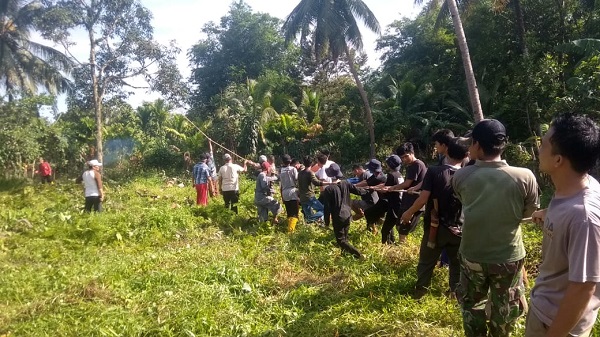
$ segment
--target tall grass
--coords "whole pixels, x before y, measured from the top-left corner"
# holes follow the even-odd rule
[[[364,221],[352,223],[351,240],[368,257],[361,261],[342,255],[336,246],[331,231],[302,224],[294,234],[285,234],[285,226],[274,228],[256,221],[252,203],[254,182],[243,180],[240,216],[224,210],[221,198],[211,199],[209,207],[199,208],[188,204],[196,196],[192,187],[167,187],[159,177],[138,178],[124,184],[108,183],[104,213],[90,215],[82,213],[83,199],[81,187],[67,182],[59,182],[52,186],[14,184],[0,190],[0,282],[0,335],[21,336],[462,336],[461,317],[456,302],[444,296],[447,286],[447,269],[437,268],[430,294],[417,301],[408,296],[414,284],[419,241],[422,232],[413,233],[406,245],[385,247],[380,244],[380,238],[365,231]],[[525,231],[529,251],[539,250],[540,233],[531,227]],[[533,254],[528,266],[533,273],[540,254]],[[522,319],[516,335],[523,335]]]

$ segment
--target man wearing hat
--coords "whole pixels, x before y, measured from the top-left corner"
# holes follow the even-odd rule
[[[376,159],[371,159],[366,165],[367,170],[372,174],[366,179],[358,182],[354,186],[365,188],[369,186],[374,187],[384,184],[386,180],[386,176],[383,174],[381,162]],[[352,200],[352,209],[354,212],[353,220],[361,219],[364,215],[365,211],[377,203],[379,199],[378,193],[374,191],[371,193],[361,197],[361,200]],[[366,228],[371,231],[376,231],[375,226]]]
[[[538,188],[535,176],[529,169],[509,166],[501,157],[507,143],[507,137],[504,125],[495,119],[486,119],[477,123],[471,133],[472,143],[469,149],[471,157],[476,160],[474,165],[465,167],[457,171],[452,178],[452,186],[463,207],[464,219],[462,230],[462,239],[459,250],[461,267],[460,284],[457,290],[457,298],[462,306],[463,325],[466,336],[509,336],[517,319],[523,312],[521,297],[524,291],[521,281],[525,253],[520,226],[522,218],[530,217],[538,206]],[[491,303],[491,315],[487,323],[485,307],[488,300],[488,292]]]
[[[362,257],[361,253],[353,246],[348,242],[348,233],[351,220],[350,193],[362,196],[368,194],[368,190],[358,187],[346,181],[342,181],[343,175],[340,168],[336,163],[332,163],[324,172],[332,179],[335,184],[329,185],[324,189],[319,198],[324,206],[324,220],[327,227],[331,221],[333,224],[333,228],[336,241],[342,250],[342,252],[347,252],[358,258]]]
[[[246,172],[247,168],[247,161],[244,161],[243,166],[233,163],[232,162],[232,158],[230,154],[226,154],[222,157],[226,164],[220,167],[218,174],[218,180],[223,196],[225,208],[231,210],[237,214],[238,212],[237,204],[239,200],[239,172]]]
[[[386,194],[386,203],[387,209],[385,209],[385,218],[383,222],[381,233],[382,239],[382,244],[391,244],[395,242],[393,231],[394,228],[398,223],[401,213],[400,209],[401,207],[401,203],[402,193],[393,192]],[[397,155],[392,155],[386,158],[386,163],[389,169],[386,181],[385,186],[394,186],[404,183],[404,178],[400,172],[401,164],[401,158]]]
[[[102,212],[102,202],[104,198],[102,179],[99,170],[102,165],[98,160],[94,159],[87,162],[88,169],[81,176],[76,179],[76,183],[84,182],[85,207],[84,205],[85,212],[89,213],[93,210],[97,212]]]
[[[197,205],[201,205],[203,206],[207,205],[208,199],[208,184],[212,183],[212,179],[208,165],[207,166],[208,155],[204,153],[201,153],[199,162],[193,167],[192,174],[193,180],[193,184],[197,192]]]
[[[257,177],[255,191],[254,203],[257,207],[258,218],[260,222],[267,222],[269,217],[269,212],[271,212],[273,216],[271,223],[274,225],[279,223],[277,217],[283,210],[283,209],[277,200],[273,197],[274,191],[271,183],[279,178],[275,175],[271,176],[271,166],[268,161],[266,161],[261,163],[261,171]]]

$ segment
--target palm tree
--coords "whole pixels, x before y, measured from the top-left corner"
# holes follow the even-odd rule
[[[519,45],[519,51],[524,57],[528,56],[528,47],[526,41],[526,31],[521,0],[493,0],[491,4],[494,11],[501,12],[505,10],[508,6],[512,6],[515,16],[515,29],[517,38]],[[438,28],[446,17],[450,14],[449,5],[446,0],[432,0],[428,6],[428,10],[439,8],[438,16],[436,22],[436,28]],[[459,5],[462,7],[463,11],[467,11],[476,0],[457,0]],[[595,1],[593,0],[580,0],[583,1]],[[417,3],[421,3],[422,0],[418,0]]]
[[[479,95],[470,57],[468,46],[461,19],[460,18],[458,7],[456,0],[445,0],[445,6],[442,6],[442,11],[445,11],[446,5],[451,15],[453,24],[458,43],[465,72],[469,96],[475,122],[477,122],[483,119],[483,115]],[[439,0],[432,0],[430,4],[430,8],[439,4]],[[415,4],[421,4],[423,0],[415,0]],[[438,17],[438,23],[439,21],[439,16]]]
[[[446,0],[452,17],[452,20],[457,38],[467,82],[468,91],[475,122],[477,122],[483,119],[483,114],[479,97],[476,80],[474,74],[470,57],[468,46],[460,17],[456,0]]]
[[[285,21],[283,27],[285,38],[287,43],[296,38],[297,34],[301,34],[301,40],[305,40],[307,35],[313,34],[314,53],[318,61],[324,56],[328,56],[335,60],[345,54],[349,63],[349,67],[358,89],[363,103],[368,125],[370,140],[370,154],[373,158],[375,154],[375,140],[373,116],[366,92],[358,74],[358,68],[354,61],[354,54],[350,48],[360,51],[363,47],[362,38],[356,19],[360,19],[370,30],[376,33],[380,33],[380,26],[375,16],[362,0],[301,0],[288,16]]]
[[[158,99],[153,102],[145,102],[137,108],[137,113],[140,119],[140,127],[145,134],[150,137],[156,137],[163,141],[166,130],[164,128],[170,114],[172,107],[168,105],[163,99]]]
[[[62,73],[68,73],[71,67],[71,60],[55,49],[30,40],[30,34],[35,29],[34,18],[39,17],[43,8],[42,4],[36,1],[26,3],[22,0],[1,0],[0,5],[0,86],[4,87],[9,100],[13,100],[16,94],[33,94],[37,92],[38,86],[43,86],[50,94],[55,94],[69,90],[71,86],[70,81],[64,77]]]

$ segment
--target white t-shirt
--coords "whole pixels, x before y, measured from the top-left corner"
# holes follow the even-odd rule
[[[97,182],[95,178],[95,171],[92,169],[88,170],[86,170],[82,175],[82,180],[84,184],[84,193],[85,197],[98,196],[99,196],[99,191]]]
[[[235,191],[239,190],[238,176],[239,178],[238,172],[242,172],[244,171],[243,167],[233,163],[228,163],[220,167],[218,174],[221,179],[221,187],[222,191]]]
[[[333,161],[327,160],[325,164],[315,173],[315,176],[320,180],[327,182],[332,182],[332,178],[328,177],[325,171],[326,169],[330,167],[330,165],[334,163]]]
[[[280,184],[282,191],[282,197],[284,201],[299,200],[298,192],[296,187],[298,178],[298,172],[296,168],[292,166],[282,167],[280,174]]]

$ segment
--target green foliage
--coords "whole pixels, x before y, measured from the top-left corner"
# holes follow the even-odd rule
[[[154,146],[150,146],[145,150],[142,163],[145,168],[162,169],[174,170],[182,168],[184,164],[183,161],[183,157],[180,153],[173,151],[173,149],[163,144],[154,144]]]
[[[39,117],[40,111],[54,104],[54,98],[47,96],[34,96],[6,103],[0,103],[0,152],[0,167],[3,171],[4,176],[21,176],[25,172],[36,164],[40,156],[61,168],[65,163],[68,145],[66,140],[57,127],[51,125],[45,120]]]
[[[582,2],[570,1],[560,5],[554,2],[536,0],[524,2],[477,1],[468,3],[463,14],[463,24],[470,47],[470,52],[485,118],[497,118],[506,125],[512,141],[523,142],[533,136],[540,136],[539,126],[548,123],[557,112],[570,111],[597,116],[597,84],[593,73],[597,73],[597,63],[594,58],[597,51],[597,42],[589,37],[597,37],[597,8],[583,6]],[[383,70],[380,77],[374,77],[373,86],[379,112],[376,124],[392,120],[399,128],[387,131],[379,126],[378,135],[383,135],[383,140],[392,139],[400,133],[401,137],[426,145],[431,131],[444,125],[459,134],[470,127],[472,122],[461,63],[456,53],[456,46],[450,21],[438,21],[438,9],[433,2],[415,19],[402,19],[391,25],[389,32],[379,39],[378,45],[383,54]],[[525,32],[519,30],[518,11],[523,15]],[[424,93],[414,97],[414,88]]]
[[[285,47],[283,38],[279,32],[280,20],[263,13],[253,13],[250,7],[242,1],[232,3],[227,15],[221,18],[220,24],[210,23],[205,25],[202,32],[208,36],[193,46],[189,53],[192,66],[192,82],[197,88],[192,95],[191,103],[197,113],[203,116],[212,114],[212,108],[211,99],[225,90],[228,86],[243,83],[248,79],[255,79],[269,71],[296,78],[297,76],[293,63],[296,59],[294,51]]]
[[[506,148],[503,154],[504,159],[512,166],[525,167],[532,166],[532,156],[523,145],[517,144],[509,143]]]

